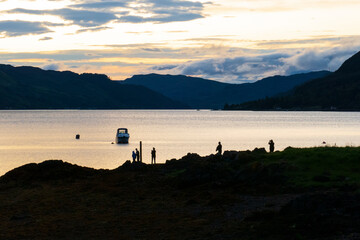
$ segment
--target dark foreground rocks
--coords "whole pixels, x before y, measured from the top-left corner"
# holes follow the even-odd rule
[[[329,179],[326,183],[314,181],[315,186],[303,187],[294,187],[291,171],[298,171],[300,167],[289,162],[280,155],[280,160],[272,161],[263,149],[241,152],[233,151],[225,152],[223,156],[213,155],[201,157],[196,154],[189,154],[181,159],[169,161],[165,164],[153,165],[126,162],[123,166],[113,170],[96,170],[82,167],[59,161],[48,161],[38,164],[29,164],[10,171],[0,178],[0,239],[356,239],[360,234],[360,197],[357,185],[343,178],[332,177],[332,173],[328,171]],[[331,179],[338,179],[335,185]],[[338,181],[345,182],[340,186]],[[307,176],[312,182],[313,177]]]
[[[273,239],[359,239],[360,233],[360,195],[355,193],[324,192],[322,193],[306,194],[300,195],[281,207],[280,211],[262,211],[254,213],[244,220],[243,231],[251,235],[256,238]]]

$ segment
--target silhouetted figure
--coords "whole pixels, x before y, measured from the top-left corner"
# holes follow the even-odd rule
[[[132,151],[132,157],[134,163],[135,161],[137,156],[136,155],[135,151]]]
[[[274,152],[274,144],[273,140],[270,140],[268,144],[269,144],[269,148],[271,153]]]
[[[137,162],[140,162],[140,154],[137,148],[136,148],[135,152],[136,150],[136,156]]]
[[[222,147],[221,142],[219,142],[217,148],[216,147],[217,155],[221,155],[222,153]]]
[[[151,152],[151,164],[156,164],[156,151],[154,147],[153,148]]]

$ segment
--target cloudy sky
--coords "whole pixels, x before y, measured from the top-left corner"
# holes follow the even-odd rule
[[[273,75],[284,75],[319,70],[336,70],[344,60],[360,50],[360,0],[171,0],[9,0],[0,0],[0,63],[19,66],[27,65],[56,70],[69,70],[80,73],[85,72],[103,73],[108,75],[114,80],[121,80],[136,74],[156,73],[169,74],[182,74],[235,83],[249,82]]]

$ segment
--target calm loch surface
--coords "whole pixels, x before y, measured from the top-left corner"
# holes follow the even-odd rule
[[[50,159],[59,159],[76,164],[90,167],[112,169],[117,167],[127,160],[131,158],[131,151],[139,146],[139,141],[143,141],[143,159],[145,163],[150,163],[150,154],[152,147],[156,147],[158,162],[164,162],[168,159],[179,158],[190,152],[206,155],[214,153],[218,142],[222,142],[223,150],[245,150],[260,147],[268,148],[268,139],[273,139],[275,143],[275,150],[282,150],[288,146],[299,147],[321,146],[324,140],[328,145],[347,146],[360,146],[360,112],[265,112],[231,111],[155,110],[45,110],[43,111],[0,111],[0,175],[14,168],[30,162],[40,162]],[[130,142],[126,145],[111,144],[115,139],[116,129],[122,127],[129,128]],[[78,140],[74,139],[76,134],[82,137]]]

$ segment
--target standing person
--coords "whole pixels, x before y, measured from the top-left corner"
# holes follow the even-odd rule
[[[268,144],[269,144],[269,147],[270,153],[274,152],[274,143],[272,139],[271,139]]]
[[[140,154],[137,148],[135,149],[137,162],[141,161],[140,160]]]
[[[153,148],[151,152],[151,164],[156,164],[156,151],[154,147]]]
[[[222,147],[221,142],[219,142],[217,148],[216,147],[217,155],[221,155],[222,153]]]
[[[136,155],[135,151],[132,151],[132,157],[134,163],[136,159]]]

